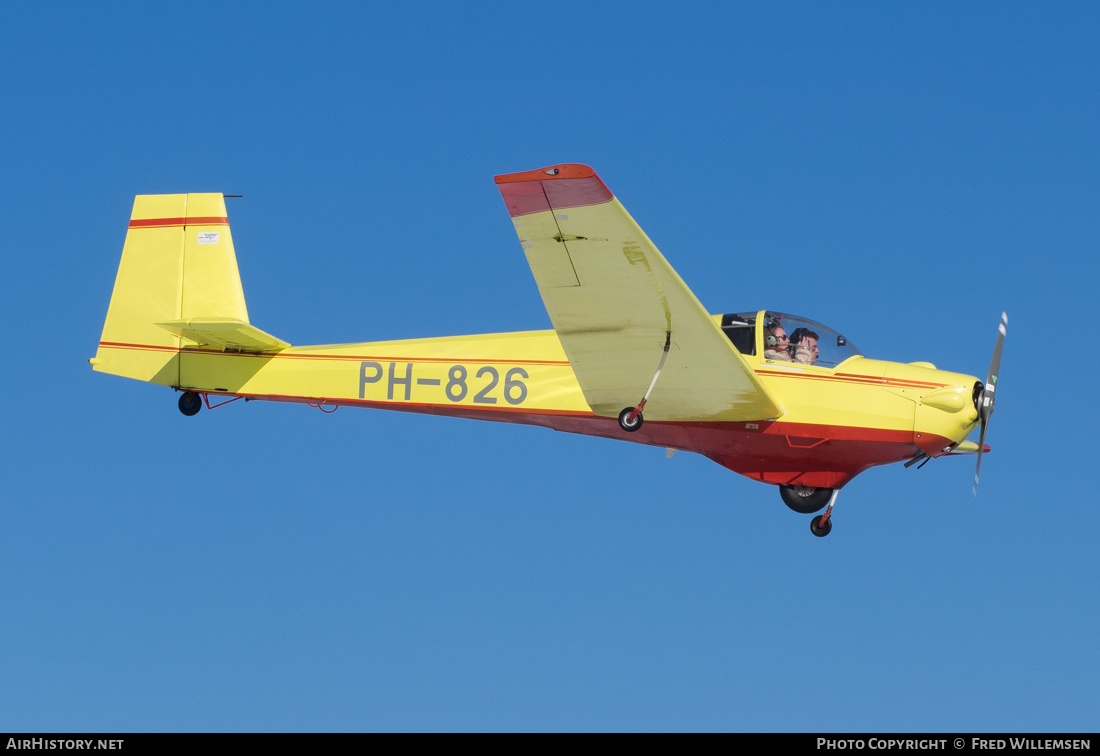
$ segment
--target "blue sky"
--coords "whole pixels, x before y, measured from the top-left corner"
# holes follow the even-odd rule
[[[1098,420],[1088,381],[1098,368],[1090,327],[1096,320],[1100,7],[1086,3],[688,3],[564,3],[548,7],[509,3],[314,4],[4,4],[0,53],[0,220],[5,228],[0,296],[7,325],[0,522],[0,730],[428,730],[1095,731],[1100,717],[1094,430]],[[805,315],[842,331],[868,355],[985,375],[1001,310],[1011,321],[979,498],[971,497],[972,459],[939,459],[919,471],[895,466],[867,471],[841,492],[831,536],[821,540],[766,487],[689,454],[507,425],[349,409],[327,416],[303,406],[251,403],[183,418],[171,391],[90,371],[135,193],[230,192],[229,212],[252,323],[297,345],[550,327],[492,176],[562,162],[592,164],[712,312],[769,308]]]

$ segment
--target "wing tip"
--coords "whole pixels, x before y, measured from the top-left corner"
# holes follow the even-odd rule
[[[512,218],[539,212],[600,204],[612,200],[615,196],[590,166],[579,164],[561,164],[541,169],[495,176],[495,181]]]
[[[494,176],[494,180],[497,184],[558,179],[571,179],[596,177],[596,172],[591,167],[581,164],[567,164],[554,165],[544,168],[508,174]]]

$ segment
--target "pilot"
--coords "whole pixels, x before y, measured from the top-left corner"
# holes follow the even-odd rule
[[[806,328],[798,328],[791,334],[790,341],[794,361],[806,364],[814,364],[818,358],[819,352],[818,345],[819,335]]]
[[[780,323],[776,321],[765,327],[765,345],[764,358],[769,360],[790,361],[792,360],[789,343],[786,331]]]

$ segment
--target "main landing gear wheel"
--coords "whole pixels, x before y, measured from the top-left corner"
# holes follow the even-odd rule
[[[194,392],[189,391],[182,394],[178,402],[179,410],[186,416],[194,416],[202,409],[202,400],[200,395]]]
[[[781,485],[780,490],[783,501],[793,511],[800,514],[812,514],[818,512],[828,504],[833,494],[833,489],[796,486]]]
[[[629,407],[621,411],[618,416],[618,422],[621,428],[627,432],[633,432],[638,430],[643,424],[642,414],[638,413],[633,420],[630,420],[631,413],[634,413],[635,408]]]
[[[823,537],[827,536],[831,532],[832,524],[831,518],[822,522],[824,515],[819,515],[811,519],[810,528],[814,536]]]

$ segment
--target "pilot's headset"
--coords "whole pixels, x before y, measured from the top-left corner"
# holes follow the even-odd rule
[[[775,320],[767,324],[766,328],[768,332],[765,338],[765,347],[774,347],[778,345],[778,341],[774,334],[775,329],[782,326],[782,322]]]

